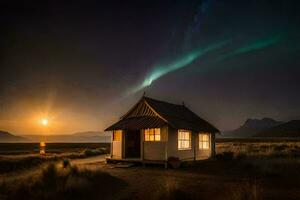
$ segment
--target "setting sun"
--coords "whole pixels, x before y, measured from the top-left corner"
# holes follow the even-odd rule
[[[43,126],[47,126],[49,122],[48,119],[44,118],[42,120],[41,118],[41,123]]]

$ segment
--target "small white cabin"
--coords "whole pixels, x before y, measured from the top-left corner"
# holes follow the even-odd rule
[[[189,161],[207,159],[215,155],[215,134],[219,131],[212,125],[198,116],[185,106],[173,104],[146,97],[142,97],[120,120],[106,129],[105,131],[113,131],[110,160],[129,161],[135,161],[145,163],[149,162],[154,163],[158,162],[166,164],[169,158],[172,157],[184,161]]]

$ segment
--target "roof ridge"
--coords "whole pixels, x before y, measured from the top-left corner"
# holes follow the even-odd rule
[[[157,101],[158,102],[172,105],[176,106],[187,107],[181,104],[170,103],[170,102],[160,100],[149,97],[144,96],[143,98],[146,100],[148,99],[153,101]]]

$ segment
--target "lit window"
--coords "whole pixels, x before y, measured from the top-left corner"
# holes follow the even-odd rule
[[[210,147],[210,135],[207,133],[200,133],[199,136],[199,149],[209,149]]]
[[[145,141],[159,141],[161,140],[160,129],[161,128],[153,128],[149,129],[145,129],[144,134],[145,138],[144,136]]]
[[[178,133],[178,149],[181,150],[191,149],[191,132],[186,130],[179,130]]]
[[[113,141],[121,141],[122,131],[123,130],[115,130],[113,133]]]

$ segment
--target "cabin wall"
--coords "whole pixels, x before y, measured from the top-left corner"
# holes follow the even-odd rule
[[[168,126],[163,126],[165,127],[161,127],[160,134],[161,132],[161,141],[144,141],[144,131],[142,131],[142,138],[143,146],[142,144],[143,150],[143,159],[146,160],[151,160],[155,161],[162,160],[166,160],[166,147],[168,136]]]
[[[167,152],[167,156],[170,157],[177,157],[181,160],[185,161],[186,160],[194,160],[194,146],[195,148],[194,141],[194,135],[192,132],[191,137],[191,149],[185,150],[179,150],[178,147],[178,129],[176,129],[169,127],[168,138],[168,142],[167,147],[168,145]]]
[[[167,126],[161,127],[161,141],[144,141],[144,130],[141,130],[141,159],[148,160],[158,161],[159,160],[166,160],[170,157],[177,157],[183,161],[194,160],[194,159],[198,160],[207,159],[215,155],[215,134],[210,134],[210,148],[206,150],[199,149],[199,133],[192,132],[191,145],[191,149],[185,150],[178,150],[178,130],[170,127],[166,125]],[[124,131],[122,131],[121,141],[112,141],[112,158],[116,158],[120,159],[123,158],[124,147],[125,139]]]
[[[201,160],[210,158],[210,157],[215,155],[215,134],[210,134],[210,148],[208,149],[199,149],[199,133],[197,132],[192,132],[191,145],[191,149],[185,150],[179,150],[178,147],[178,129],[175,129],[169,128],[168,146],[168,150],[167,153],[168,157],[177,157],[181,160],[185,161],[186,160]]]

